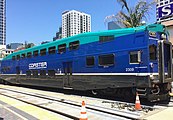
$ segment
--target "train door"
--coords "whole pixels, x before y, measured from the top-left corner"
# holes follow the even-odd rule
[[[173,77],[172,74],[172,44],[170,42],[162,41],[159,43],[159,72],[160,78],[163,83],[167,82],[171,82]]]
[[[72,89],[71,83],[72,77],[72,62],[65,62],[63,63],[64,75],[65,73],[63,80],[63,85],[64,89]]]

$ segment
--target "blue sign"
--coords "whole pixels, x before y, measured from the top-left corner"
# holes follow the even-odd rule
[[[168,18],[168,17],[173,15],[173,3],[169,4],[168,4],[164,6],[158,8],[158,18],[162,18],[160,19],[164,18],[162,19],[167,18]]]

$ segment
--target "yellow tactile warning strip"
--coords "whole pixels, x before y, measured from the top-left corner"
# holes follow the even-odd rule
[[[7,104],[16,108],[23,111],[24,112],[25,112],[31,115],[40,120],[63,120],[63,118],[59,117],[61,116],[55,113],[53,113],[43,109],[30,105],[17,100],[15,100],[11,98],[10,98],[0,95],[0,100],[5,103],[7,103]],[[17,113],[16,115],[18,115]]]

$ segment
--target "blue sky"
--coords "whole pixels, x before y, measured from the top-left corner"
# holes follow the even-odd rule
[[[106,30],[107,28],[104,22],[105,17],[109,15],[115,14],[121,9],[120,5],[115,1],[117,0],[7,0],[7,11],[6,15],[7,19],[7,40],[6,38],[7,43],[20,42],[24,43],[26,41],[35,43],[37,46],[40,42],[45,41],[51,41],[53,37],[58,30],[58,28],[61,24],[61,13],[66,10],[76,10],[90,14],[92,18],[92,31],[97,31]],[[151,23],[155,22],[155,8],[153,8],[150,16],[147,23]],[[136,0],[129,0],[131,5],[135,4]]]

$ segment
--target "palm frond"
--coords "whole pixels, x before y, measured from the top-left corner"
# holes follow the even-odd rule
[[[155,3],[156,2],[147,3],[146,1],[142,0],[138,1],[138,3],[133,7],[129,7],[127,1],[125,0],[117,0],[117,2],[121,4],[123,10],[124,7],[126,11],[127,12],[123,12],[121,9],[121,11],[117,13],[116,17],[117,21],[121,21],[123,25],[124,24],[127,27],[136,27],[141,25],[142,24],[142,20],[145,19],[147,20],[147,16],[149,16],[149,12],[152,8],[152,7]]]

